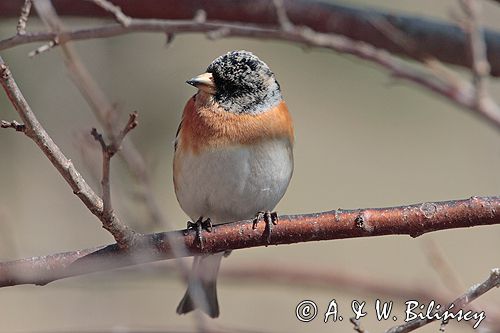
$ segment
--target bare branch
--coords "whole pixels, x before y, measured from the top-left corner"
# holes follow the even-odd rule
[[[398,326],[396,326],[386,331],[386,333],[407,333],[412,331],[436,320],[442,317],[442,314],[453,305],[453,308],[457,309],[461,309],[493,288],[500,286],[500,269],[495,267],[491,272],[489,277],[482,283],[473,286],[466,292],[451,303],[449,307],[442,307],[441,310],[433,312],[435,315],[431,318],[414,320]],[[446,325],[447,321],[444,321],[442,325]]]
[[[464,22],[471,62],[470,65],[473,77],[473,81],[476,91],[476,103],[479,105],[484,103],[484,99],[489,97],[487,83],[490,70],[490,66],[488,62],[487,55],[486,44],[484,38],[484,33],[479,21],[480,2],[476,0],[459,0],[466,15]]]
[[[65,60],[65,64],[69,72],[71,78],[81,93],[88,103],[97,119],[103,128],[106,135],[112,142],[117,141],[118,130],[115,125],[119,116],[119,111],[115,105],[109,100],[98,84],[92,77],[86,68],[75,49],[71,44],[65,41],[71,40],[64,31],[64,27],[53,7],[51,2],[39,0],[35,2],[35,7],[39,15],[54,33],[58,33],[54,39],[58,40],[61,38],[64,42],[60,43],[61,49]],[[123,142],[123,148],[119,151],[119,155],[124,161],[129,171],[135,179],[140,187],[140,198],[146,207],[151,218],[149,220],[152,225],[158,226],[165,225],[166,221],[153,194],[150,178],[144,158],[130,139]]]
[[[0,123],[0,127],[3,128],[12,128],[19,132],[23,132],[25,131],[25,127],[24,124],[22,124],[14,120],[9,122],[10,121],[1,120]]]
[[[21,9],[21,13],[18,21],[17,28],[17,34],[20,35],[24,35],[26,32],[26,26],[31,9],[32,4],[32,0],[24,0],[24,3]]]
[[[102,178],[101,183],[103,195],[102,194],[104,222],[103,226],[112,233],[116,230],[110,223],[114,220],[111,197],[110,174],[110,165],[111,159],[118,151],[124,138],[132,129],[136,127],[138,123],[137,120],[138,115],[136,111],[130,114],[129,119],[124,128],[117,137],[116,140],[112,141],[109,145],[105,143],[103,136],[94,128],[92,129],[91,134],[94,138],[94,139],[100,143],[103,157]],[[119,238],[123,236],[119,232],[117,235],[113,234],[118,243],[125,243],[126,240]]]
[[[42,45],[34,50],[28,53],[29,58],[30,57],[34,57],[40,54],[51,50],[57,46],[59,45],[59,40],[57,36],[52,40],[51,40],[47,43]]]
[[[207,20],[207,15],[206,11],[202,9],[197,9],[193,18],[193,22],[198,23],[205,23]]]
[[[289,30],[293,29],[293,25],[289,19],[286,10],[283,0],[273,0],[273,2],[276,12],[277,19],[281,29],[285,31],[289,31]]]
[[[120,132],[110,147],[112,155],[116,154],[120,149],[123,141],[126,135],[139,124],[137,120],[138,116],[138,112],[134,110],[129,116],[129,118],[125,126]]]
[[[251,220],[213,226],[212,232],[205,232],[203,236],[205,241],[203,249],[199,248],[194,231],[177,231],[136,236],[134,245],[124,252],[115,244],[102,247],[14,261],[0,264],[0,287],[21,284],[43,284],[67,277],[183,256],[188,256],[268,245],[263,223],[253,230]],[[407,234],[414,237],[433,231],[482,225],[500,224],[500,197],[474,197],[470,199],[444,202],[430,202],[414,205],[386,208],[351,210],[340,210],[319,213],[285,216],[280,216],[280,221],[273,229],[272,245],[289,244],[301,242],[387,235]],[[187,250],[181,255],[172,252],[175,243],[183,244]]]
[[[361,325],[360,320],[359,320],[354,317],[352,317],[348,320],[354,325],[353,329],[358,333],[370,333],[364,329]]]
[[[316,32],[306,28],[291,28],[286,31],[239,24],[225,24],[209,22],[180,21],[150,20],[133,19],[129,26],[111,25],[89,29],[64,32],[60,34],[65,36],[65,40],[74,40],[107,37],[134,31],[160,31],[173,34],[192,32],[201,32],[210,33],[211,39],[218,36],[227,37],[249,37],[265,39],[285,40],[311,47],[317,47],[335,50],[340,53],[346,53],[377,64],[390,71],[393,77],[410,81],[445,98],[462,107],[472,111],[496,127],[500,130],[500,109],[492,97],[484,96],[480,104],[476,103],[475,90],[473,86],[462,80],[451,80],[447,77],[442,78],[432,72],[416,68],[382,50],[376,48],[368,44],[340,36]],[[40,38],[40,35],[31,35],[26,37]],[[24,36],[15,36],[14,39]],[[55,37],[49,34],[45,36]]]
[[[284,0],[283,5],[288,18],[297,26],[307,27],[318,32],[342,35],[357,41],[365,42],[392,53],[407,56],[416,60],[414,52],[410,52],[373,27],[373,21],[389,22],[411,40],[419,41],[419,51],[443,62],[469,68],[465,35],[460,27],[441,21],[394,12],[385,12],[381,9],[366,7],[359,7],[318,0]],[[113,4],[119,7],[130,16],[140,18],[171,19],[171,24],[195,17],[196,10],[203,9],[211,22],[225,24],[237,22],[263,27],[280,26],[273,3],[268,0],[237,1],[215,0],[201,2],[194,0],[179,1],[175,0],[142,0],[140,7],[130,0],[113,0]],[[53,2],[59,15],[65,16],[98,17],[110,15],[89,1],[80,1],[54,0]],[[500,75],[500,57],[497,56],[500,49],[500,33],[485,29],[485,37],[487,45],[487,55],[492,68],[491,75],[496,76]],[[17,17],[24,0],[11,0],[9,1],[0,1],[0,17]],[[10,40],[10,46],[20,42],[28,42],[33,36],[27,38]],[[0,41],[0,50],[7,45]]]
[[[128,26],[130,24],[131,18],[123,13],[120,7],[115,5],[112,3],[106,0],[88,0],[86,1],[90,1],[94,3],[105,10],[113,14],[118,22],[124,26]]]
[[[453,268],[436,242],[431,239],[425,241],[423,246],[427,259],[430,263],[433,268],[439,276],[443,284],[452,292],[457,293],[464,289],[465,287],[463,283],[458,276],[457,272]]]
[[[104,227],[114,235],[118,235],[117,242],[121,248],[127,248],[133,241],[136,234],[126,226],[125,227],[113,213],[109,218],[104,213],[102,201],[86,182],[70,160],[66,157],[60,149],[54,142],[39,122],[16,83],[11,72],[0,56],[0,82],[12,104],[18,113],[24,123],[25,128],[23,133],[35,142],[70,186],[73,191],[93,214],[100,219]]]

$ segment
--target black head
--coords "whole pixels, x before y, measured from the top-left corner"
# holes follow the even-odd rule
[[[206,80],[208,79],[212,81],[211,85],[204,81],[205,91],[213,94],[215,101],[227,111],[237,113],[245,113],[256,114],[264,111],[277,104],[281,101],[280,87],[273,73],[266,64],[253,54],[247,51],[242,50],[240,51],[232,51],[217,58],[209,65],[206,72],[210,74],[202,74]],[[198,87],[196,78],[187,82]]]

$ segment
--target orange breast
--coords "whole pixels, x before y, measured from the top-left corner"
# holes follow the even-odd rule
[[[183,112],[182,127],[179,133],[180,150],[189,149],[195,153],[197,153],[206,148],[236,144],[241,144],[245,145],[254,143],[263,140],[275,138],[288,138],[292,144],[294,137],[292,121],[289,111],[283,100],[279,104],[268,111],[257,114],[235,114],[224,110],[215,104],[211,103],[198,103],[195,98],[191,98],[187,103]]]

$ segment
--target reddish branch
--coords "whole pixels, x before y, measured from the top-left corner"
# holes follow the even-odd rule
[[[427,54],[444,62],[470,68],[467,53],[466,39],[462,30],[457,26],[430,19],[385,12],[381,10],[360,8],[315,0],[284,0],[287,16],[294,25],[308,27],[316,31],[340,34],[355,40],[362,41],[395,54],[401,54],[419,60],[422,54]],[[188,20],[193,18],[198,10],[204,10],[208,21],[219,21],[223,23],[240,22],[260,25],[277,26],[279,22],[272,1],[266,0],[182,0],[166,0],[162,1],[152,0],[113,0],[112,3],[119,6],[126,15],[136,18],[151,18],[180,20]],[[87,17],[113,17],[113,13],[107,11],[90,1],[78,1],[54,0],[53,2],[59,15]],[[376,21],[389,22],[411,40],[418,42],[420,53],[416,54],[393,40],[383,32],[376,28]],[[491,75],[500,76],[500,57],[495,56],[500,52],[500,34],[487,29],[485,33],[487,48],[487,56],[492,68]],[[0,16],[9,17],[18,17],[23,0],[0,1]],[[17,41],[26,41],[33,37],[28,34],[25,38],[16,37]]]
[[[352,210],[339,210],[320,213],[286,216],[281,216],[278,224],[273,229],[271,244],[275,245],[314,241],[373,236],[406,234],[415,237],[428,232],[447,229],[485,225],[500,224],[500,197],[475,197],[465,200],[438,202],[431,202],[399,207]],[[204,232],[205,241],[203,250],[199,249],[195,240],[195,232],[177,231],[136,236],[134,245],[126,251],[121,250],[116,244],[96,248],[0,263],[0,286],[8,286],[22,284],[45,284],[52,281],[67,277],[132,265],[174,258],[172,243],[185,244],[187,251],[182,255],[189,256],[202,253],[214,253],[230,250],[266,246],[266,238],[264,232],[264,224],[260,224],[254,231],[251,220],[215,226],[211,233]]]

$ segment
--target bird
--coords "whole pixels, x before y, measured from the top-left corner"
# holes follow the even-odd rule
[[[180,206],[193,222],[188,222],[188,227],[196,229],[199,245],[203,247],[202,228],[210,232],[212,225],[252,219],[255,226],[262,218],[266,224],[268,244],[270,240],[272,225],[277,223],[277,214],[272,211],[284,195],[291,179],[294,167],[293,155],[294,133],[292,119],[281,93],[280,86],[269,66],[252,53],[244,50],[235,50],[219,56],[207,68],[205,72],[185,82],[199,89],[185,105],[174,143],[173,178],[175,193]],[[188,280],[188,288],[176,310],[177,314],[184,314],[198,308],[214,319],[219,316],[216,281],[221,261],[225,253],[195,256]]]

